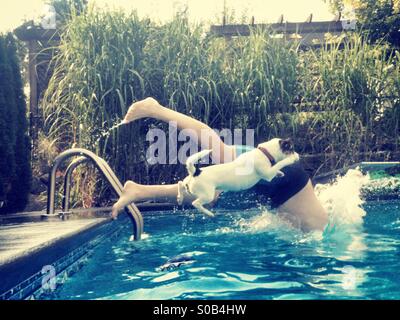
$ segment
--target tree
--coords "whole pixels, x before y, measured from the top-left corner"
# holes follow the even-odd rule
[[[374,42],[384,38],[386,40],[394,46],[400,46],[400,0],[326,0],[330,5],[331,11],[335,13],[346,13],[346,8],[351,8],[354,12],[361,31],[367,33],[370,40]]]
[[[6,195],[6,191],[8,183],[8,176],[10,171],[9,162],[11,152],[9,140],[5,130],[6,126],[5,112],[6,108],[5,109],[6,104],[2,86],[0,86],[0,212],[2,211],[2,207],[4,206],[7,199]],[[1,55],[2,47],[2,40],[0,37],[0,78],[3,74],[2,61],[3,56]]]
[[[26,104],[23,88],[23,83],[17,53],[17,48],[15,39],[11,33],[6,36],[7,53],[11,70],[13,76],[11,80],[14,91],[15,107],[15,145],[14,149],[15,161],[15,178],[12,182],[9,199],[9,208],[14,212],[23,210],[28,202],[28,197],[31,186],[31,167],[30,163],[31,143],[28,134],[28,126]]]
[[[28,124],[26,117],[26,106],[21,75],[17,55],[17,49],[15,40],[11,33],[6,36],[0,36],[0,184],[0,201],[4,202],[0,212],[15,212],[23,210],[27,203],[30,189],[31,174],[30,161],[30,142],[27,133]]]
[[[5,37],[0,36],[0,175],[2,184],[1,191],[0,200],[5,202],[3,206],[0,210],[3,212],[5,211],[8,203],[8,195],[11,189],[11,184],[15,177],[15,158],[14,154],[15,140],[15,114],[11,111],[15,109],[14,92],[9,80],[12,78],[12,72],[9,64]]]
[[[57,15],[57,21],[62,24],[63,24],[68,20],[70,19],[71,15],[76,14],[78,15],[82,13],[86,10],[88,2],[87,0],[48,0],[46,4],[53,6],[56,11]]]

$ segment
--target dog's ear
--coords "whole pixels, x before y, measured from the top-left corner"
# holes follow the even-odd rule
[[[287,139],[282,139],[279,141],[280,147],[282,151],[283,152],[287,153],[295,151],[294,150],[294,148],[292,140],[289,138]]]

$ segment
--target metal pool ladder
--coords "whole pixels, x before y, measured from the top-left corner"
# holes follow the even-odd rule
[[[89,162],[93,163],[98,170],[103,174],[104,178],[108,181],[115,192],[120,196],[122,192],[123,187],[121,183],[105,160],[88,150],[79,148],[75,148],[64,151],[57,156],[52,167],[49,179],[47,205],[47,216],[55,215],[55,200],[56,178],[56,172],[60,165],[66,160],[79,155],[79,158],[77,158],[70,163],[66,170],[64,180],[64,191],[62,205],[62,212],[65,213],[69,210],[69,203],[72,174],[75,169],[81,164]],[[136,240],[140,240],[143,229],[143,218],[137,207],[132,202],[125,211],[127,212],[133,226],[133,238]]]

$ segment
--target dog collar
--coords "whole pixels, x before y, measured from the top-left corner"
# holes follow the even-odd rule
[[[274,158],[266,148],[259,146],[256,148],[258,149],[268,158],[271,163],[271,165],[274,165],[276,163]]]

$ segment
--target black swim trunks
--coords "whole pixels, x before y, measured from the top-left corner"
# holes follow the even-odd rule
[[[304,170],[301,160],[291,165],[284,167],[281,171],[285,174],[284,177],[276,177],[271,181],[261,180],[252,188],[256,193],[264,198],[266,197],[272,208],[277,208],[304,188],[309,180],[309,176],[305,170]],[[237,145],[236,148],[236,156],[254,149],[254,147]]]

